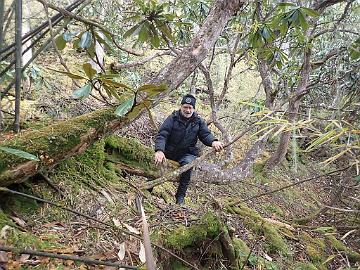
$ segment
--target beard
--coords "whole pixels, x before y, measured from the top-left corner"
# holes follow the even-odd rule
[[[186,118],[190,118],[193,114],[193,112],[186,112],[181,110],[181,114]]]

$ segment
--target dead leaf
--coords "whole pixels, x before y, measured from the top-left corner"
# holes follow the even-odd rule
[[[265,259],[271,262],[274,260],[267,254],[265,252],[264,255]]]
[[[125,257],[125,242],[122,242],[120,245],[118,254],[117,255],[120,261],[122,261]]]
[[[30,257],[30,255],[28,254],[21,254],[21,255],[19,259],[20,262],[23,263],[27,262]]]
[[[112,219],[114,224],[117,228],[121,227],[121,224],[119,220],[115,218]]]
[[[140,244],[139,258],[142,263],[145,263],[146,261],[145,249],[143,244],[141,241]]]
[[[115,203],[109,194],[104,190],[100,190],[100,192],[108,201],[111,205],[115,205]]]
[[[137,229],[129,225],[124,223],[124,226],[131,232],[136,234],[140,234],[140,231]]]
[[[23,220],[19,218],[14,216],[10,216],[11,219],[18,225],[23,228],[27,227],[26,226],[26,222]]]
[[[7,263],[8,261],[8,256],[6,252],[2,251],[0,251],[0,267],[3,263]]]

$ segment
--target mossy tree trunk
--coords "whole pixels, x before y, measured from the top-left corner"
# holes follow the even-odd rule
[[[82,152],[93,142],[106,134],[121,128],[129,122],[125,118],[117,119],[113,113],[113,109],[104,109],[49,126],[40,130],[31,132],[17,136],[13,139],[0,145],[20,149],[39,156],[42,162],[28,161],[10,154],[0,152],[0,186],[7,186],[13,183],[17,183],[22,182],[39,172],[50,169],[62,160]],[[168,87],[166,94],[178,87],[196,68],[206,57],[218,38],[228,21],[240,8],[244,3],[239,0],[217,0],[214,4],[212,10],[203,25],[187,48],[186,48],[171,62],[162,69],[159,73],[151,82],[158,84],[165,83]],[[157,104],[156,100],[153,104]]]

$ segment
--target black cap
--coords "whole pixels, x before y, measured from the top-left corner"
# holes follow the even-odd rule
[[[181,104],[189,104],[193,106],[193,108],[195,108],[196,100],[196,99],[193,95],[189,94],[185,95],[182,99]]]

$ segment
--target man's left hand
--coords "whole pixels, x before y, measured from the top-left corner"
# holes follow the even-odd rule
[[[212,143],[212,147],[216,150],[215,151],[219,152],[218,151],[222,150],[224,146],[222,142],[218,141],[213,141]]]

